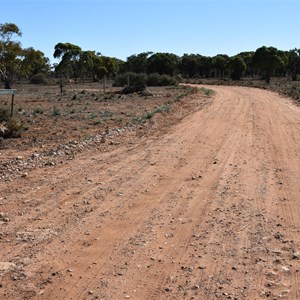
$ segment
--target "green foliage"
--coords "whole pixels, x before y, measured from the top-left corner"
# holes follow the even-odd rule
[[[158,107],[154,110],[154,113],[165,113],[170,111],[171,107],[170,103],[166,103]]]
[[[53,107],[52,112],[52,116],[60,116],[61,114],[61,112],[59,108],[55,107]]]
[[[21,74],[27,77],[31,77],[38,74],[45,74],[50,73],[50,63],[49,59],[44,56],[44,53],[31,47],[30,48],[24,49],[22,51],[23,61],[22,59],[21,66]]]
[[[44,111],[43,110],[41,107],[38,107],[34,109],[33,112],[34,116],[36,114],[43,114]]]
[[[30,79],[30,83],[33,84],[47,84],[48,82],[47,77],[46,75],[42,73],[40,73],[33,75]]]
[[[155,114],[156,113],[152,111],[150,112],[146,112],[142,115],[141,120],[142,121],[144,121],[152,119]]]
[[[240,80],[243,75],[243,74],[247,67],[242,57],[238,56],[233,56],[235,57],[230,58],[228,63],[228,67],[230,74],[231,79],[234,80]]]
[[[22,32],[21,31],[16,24],[12,23],[3,23],[5,24],[0,24],[0,35],[1,39],[2,39],[6,42],[11,40],[14,36],[22,36]]]
[[[189,78],[200,77],[209,77],[213,69],[212,60],[210,57],[206,57],[201,55],[189,54],[184,54],[181,60],[179,67],[181,72],[184,76],[185,77]]]
[[[155,73],[147,75],[143,73],[137,73],[127,72],[129,73],[119,74],[116,78],[113,85],[116,86],[125,86],[129,84],[129,85],[134,86],[145,86],[143,85],[152,86],[167,86],[176,85],[177,81],[172,77],[168,75],[160,75],[157,73]]]
[[[300,49],[292,49],[294,50],[290,50],[288,54],[288,70],[290,71],[292,78],[293,82],[297,80],[297,77],[300,71]]]
[[[20,58],[19,58],[22,54],[22,50],[20,42],[12,40],[15,38],[22,35],[21,31],[15,24],[11,23],[6,23],[4,24],[0,24],[0,74],[4,83],[5,88],[10,88],[11,83],[14,76],[17,72],[19,68]]]
[[[0,125],[0,133],[1,137],[6,138],[16,138],[21,137],[21,135],[26,129],[23,123],[20,119],[16,118],[9,118],[7,121],[3,122]]]
[[[213,90],[202,87],[199,89],[199,90],[205,94],[207,96],[211,96],[215,93],[214,92]]]
[[[168,75],[160,75],[157,73],[153,73],[155,74],[149,74],[148,78],[147,78],[146,82],[148,86],[169,86],[176,85],[177,83],[177,81],[172,77]]]
[[[10,114],[8,109],[6,108],[1,107],[0,110],[0,122],[8,121],[10,117]]]
[[[106,118],[111,118],[113,115],[114,114],[110,111],[106,110],[102,111],[99,113],[100,118],[101,117]]]
[[[129,73],[120,74],[116,77],[114,82],[113,85],[116,86],[124,86],[128,85],[135,86],[141,86],[146,85],[147,77],[147,75],[142,73],[138,73],[128,72]]]
[[[97,113],[93,112],[92,112],[89,117],[91,119],[93,119],[97,118]]]
[[[157,73],[161,75],[164,74],[168,75],[173,76],[175,72],[179,65],[180,60],[178,56],[174,54],[170,53],[156,53],[149,57],[147,64],[147,72],[148,74],[153,73]]]
[[[268,83],[270,82],[272,75],[273,75],[276,68],[279,67],[282,62],[282,60],[279,53],[277,49],[273,47],[268,47],[264,46],[262,47],[257,49],[252,59],[253,65],[260,73],[263,79]]]
[[[141,119],[135,118],[134,118],[133,122],[136,123],[140,122],[144,122],[153,118],[155,114],[160,113],[167,113],[169,112],[171,108],[171,104],[170,103],[166,103],[158,107],[151,111],[147,111],[139,118]]]
[[[18,138],[16,137],[21,137],[21,135],[25,129],[23,122],[20,119],[16,118],[11,118],[6,122],[6,126],[8,130],[8,137],[13,137]]]
[[[212,63],[213,67],[217,78],[224,78],[226,69],[226,67],[228,64],[229,56],[224,54],[219,54],[214,57],[213,56]]]
[[[141,73],[146,73],[147,71],[148,60],[149,56],[153,54],[153,52],[145,52],[137,55],[132,55],[128,57],[126,62],[124,66],[128,72]]]

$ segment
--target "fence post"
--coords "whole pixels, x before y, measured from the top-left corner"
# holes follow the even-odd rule
[[[11,113],[10,117],[12,118],[13,117],[14,105],[14,96],[16,95],[12,94],[11,107]]]

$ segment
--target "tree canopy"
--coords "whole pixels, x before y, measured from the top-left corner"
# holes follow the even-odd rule
[[[175,54],[167,52],[144,52],[130,56],[124,61],[113,57],[105,56],[94,50],[83,50],[80,46],[67,42],[59,42],[54,47],[53,57],[60,61],[54,65],[55,72],[51,73],[50,61],[43,52],[32,47],[23,48],[19,40],[22,36],[22,32],[16,24],[12,23],[0,24],[0,76],[6,88],[10,88],[13,79],[29,78],[41,73],[48,76],[52,74],[60,77],[73,78],[75,82],[79,79],[91,79],[95,81],[99,80],[105,76],[114,77],[118,74],[133,73],[149,75],[153,74],[173,76],[177,75],[188,78],[213,78],[239,80],[246,76],[259,77],[269,83],[273,76],[289,76],[295,81],[300,71],[300,49],[296,48],[288,51],[283,51],[273,47],[262,46],[255,51],[245,51],[231,57],[226,54],[218,54],[211,57],[198,54],[185,54],[181,57]]]

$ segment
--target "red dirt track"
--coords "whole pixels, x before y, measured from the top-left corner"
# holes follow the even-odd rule
[[[138,138],[104,153],[93,149],[87,149],[70,160],[51,168],[32,169],[27,176],[0,183],[0,211],[2,215],[0,231],[0,299],[133,299],[137,300],[176,299],[291,299],[300,299],[300,109],[289,100],[269,91],[240,87],[210,86],[215,92],[212,101],[200,109],[188,115],[176,124],[163,129],[163,133]]]

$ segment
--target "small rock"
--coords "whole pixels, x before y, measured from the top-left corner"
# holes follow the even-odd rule
[[[285,266],[282,266],[281,269],[286,272],[289,272],[290,271],[289,267]]]

